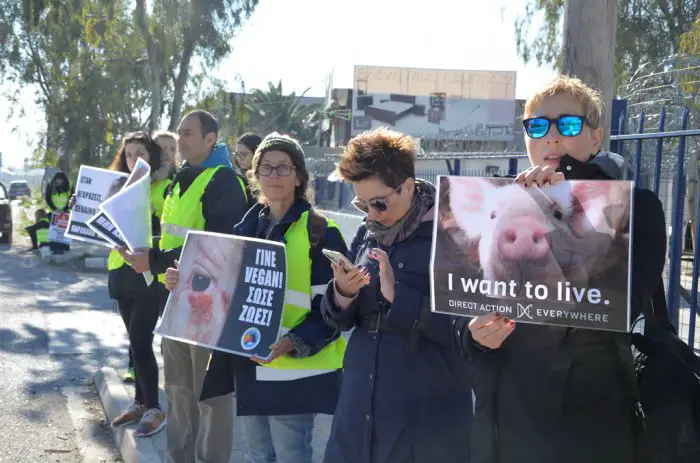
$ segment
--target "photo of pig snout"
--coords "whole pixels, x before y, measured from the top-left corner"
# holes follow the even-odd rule
[[[502,178],[442,177],[440,185],[437,238],[441,244],[435,263],[437,269],[453,271],[459,269],[462,277],[516,283],[517,294],[492,293],[492,297],[521,297],[526,283],[554,288],[561,282],[568,282],[577,287],[593,287],[599,284],[625,289],[627,274],[626,257],[629,247],[629,224],[630,184],[626,182],[598,181],[567,181],[552,186],[527,188]]]
[[[549,230],[541,223],[532,217],[527,216],[523,216],[514,219],[498,233],[496,244],[498,252],[505,260],[513,262],[522,261],[531,261],[536,262],[543,261],[551,252],[551,242],[549,236]]]

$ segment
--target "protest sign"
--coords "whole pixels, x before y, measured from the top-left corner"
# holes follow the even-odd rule
[[[512,179],[439,176],[438,182],[438,200],[430,268],[432,308],[434,312],[473,317],[495,312],[518,322],[615,331],[628,331],[630,324],[630,287],[631,245],[630,232],[633,184],[627,181],[566,181],[540,188],[536,186],[525,187],[514,183]]]
[[[104,238],[107,242],[116,247],[122,247],[127,245],[116,227],[104,213],[100,211],[86,222],[88,226],[96,232],[100,237]]]
[[[79,171],[77,184],[75,193],[76,201],[70,212],[70,216],[65,235],[70,238],[95,244],[111,247],[114,246],[87,225],[88,221],[97,214],[99,205],[105,200],[120,190],[128,178],[128,174],[87,166],[81,166]]]
[[[52,212],[50,222],[48,237],[49,241],[52,242],[70,245],[72,240],[65,235],[69,218],[69,213],[65,212]]]
[[[162,318],[154,332],[160,336],[238,355],[266,358],[271,354],[269,346],[278,340],[284,306],[286,283],[286,252],[283,243],[207,232],[189,231],[179,261],[179,274],[178,283],[168,298]]]
[[[123,189],[106,200],[99,206],[99,210],[116,229],[126,245],[132,251],[141,248],[151,248],[152,230],[150,194],[150,165],[139,157]]]

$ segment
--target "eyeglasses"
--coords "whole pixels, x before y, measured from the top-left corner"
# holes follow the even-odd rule
[[[370,207],[381,213],[385,212],[388,208],[388,200],[392,195],[400,193],[404,184],[401,184],[389,194],[381,198],[377,198],[373,199],[368,202],[359,198],[355,197],[351,202],[353,206],[362,212],[367,213]]]
[[[236,151],[234,154],[235,157],[240,158],[244,158],[248,156],[253,154],[252,152],[248,151]]]
[[[276,172],[276,175],[280,177],[286,177],[290,176],[295,167],[285,164],[281,164],[277,166],[272,166],[267,164],[263,164],[258,167],[258,175],[265,177],[271,176],[273,172]]]
[[[523,120],[523,125],[527,136],[533,139],[537,139],[542,138],[547,135],[552,125],[555,124],[560,134],[565,137],[575,137],[581,134],[584,122],[587,122],[583,116],[571,115],[563,115],[555,119],[551,119],[543,117],[536,117]]]

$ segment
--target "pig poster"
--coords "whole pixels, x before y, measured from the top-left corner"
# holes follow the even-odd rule
[[[190,231],[187,236],[179,262],[179,274],[178,283],[168,298],[163,315],[155,333],[164,337],[200,346],[248,357],[255,355],[266,359],[270,354],[269,346],[278,340],[285,298],[286,282],[286,253],[283,243],[207,232]]]
[[[442,176],[438,178],[438,198],[430,269],[432,311],[470,317],[496,312],[517,322],[612,331],[628,331],[630,326],[631,221],[633,183],[628,181],[566,181],[540,188],[536,186],[525,187],[514,183],[513,179]]]

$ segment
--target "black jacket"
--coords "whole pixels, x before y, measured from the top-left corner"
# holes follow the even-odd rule
[[[395,297],[391,305],[382,297],[378,281],[378,265],[367,256],[368,251],[378,245],[375,239],[369,236],[364,225],[360,227],[346,256],[353,263],[365,266],[372,276],[372,283],[362,288],[348,310],[341,310],[335,303],[333,282],[329,283],[322,304],[322,312],[328,324],[344,331],[354,329],[344,359],[343,385],[323,460],[328,463],[391,463],[402,462],[469,463],[469,440],[472,405],[469,369],[454,341],[452,332],[453,316],[430,312],[430,280],[429,267],[433,229],[433,220],[423,222],[413,234],[403,241],[382,247],[388,255],[395,277]],[[369,328],[380,312],[382,328],[378,334]]]
[[[223,167],[217,171],[205,189],[201,199],[202,207],[202,213],[205,219],[205,231],[232,234],[235,226],[243,217],[252,204],[250,200],[250,195],[245,194],[234,171],[228,167]],[[182,248],[161,250],[155,246],[150,250],[149,261],[152,274],[161,274],[174,265],[174,260],[179,258]],[[176,184],[180,183],[180,195],[184,194],[199,174],[205,170],[200,167],[184,166],[178,170],[174,180],[166,192],[166,197],[172,194],[173,189]]]
[[[128,265],[122,265],[121,267],[109,271],[108,278],[108,290],[110,298],[115,299],[130,298],[147,296],[150,297],[154,294],[145,292],[147,288],[143,275],[136,273],[134,269]],[[172,179],[172,172],[166,166],[162,166],[160,169],[151,173],[151,181],[154,182],[167,179]],[[160,232],[160,218],[154,212],[151,216],[152,236],[156,239]],[[156,285],[158,280],[154,279],[154,286],[160,286],[154,291],[165,291],[163,285]],[[165,301],[159,301],[161,312]]]
[[[634,398],[630,383],[633,373],[629,336],[619,333],[520,323],[499,349],[491,350],[475,345],[467,326],[471,319],[461,319],[456,325],[457,340],[474,366],[475,417],[473,424],[472,463],[632,463],[633,447],[632,431]],[[631,299],[633,308],[637,313],[646,308],[661,279],[665,261],[666,241],[664,213],[659,199],[650,190],[634,189],[632,278]],[[622,158],[612,153],[601,153],[585,164],[567,156],[562,159],[560,169],[568,180],[603,180],[620,178]]]
[[[74,194],[74,188],[72,188],[66,175],[62,172],[57,172],[53,178],[47,185],[44,192],[44,198],[50,210],[60,212],[53,202],[52,195],[59,193],[69,193],[69,197]],[[59,187],[55,182],[57,178],[63,178],[63,185]],[[68,203],[66,205],[61,211],[69,211]]]

